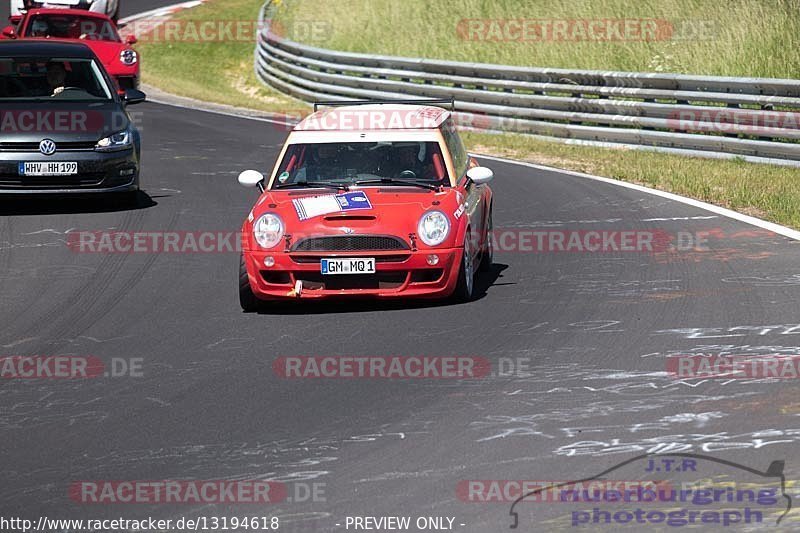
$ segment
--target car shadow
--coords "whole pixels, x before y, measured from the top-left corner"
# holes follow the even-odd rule
[[[31,195],[0,195],[0,216],[17,216],[94,213],[106,213],[137,210],[150,208],[158,205],[156,201],[144,191],[138,191],[133,198],[116,197],[112,194],[99,194],[92,196],[71,196],[67,195],[59,196]]]
[[[468,304],[457,304],[447,300],[408,299],[389,300],[370,298],[361,299],[333,300],[314,301],[308,300],[281,302],[271,302],[257,313],[261,315],[311,315],[353,313],[398,310],[421,309]],[[502,277],[502,272],[510,267],[504,264],[494,263],[489,271],[479,273],[475,281],[475,296],[473,302],[480,300],[486,297],[490,288]]]

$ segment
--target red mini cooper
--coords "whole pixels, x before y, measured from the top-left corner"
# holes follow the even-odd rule
[[[315,111],[293,128],[269,177],[251,169],[238,176],[241,185],[261,188],[261,195],[243,224],[239,292],[242,309],[256,312],[266,301],[363,296],[382,298],[425,297],[469,301],[473,296],[475,272],[492,264],[492,190],[486,185],[493,177],[492,170],[479,166],[467,153],[455,127],[454,117],[445,108],[413,103],[326,102],[315,105]]]

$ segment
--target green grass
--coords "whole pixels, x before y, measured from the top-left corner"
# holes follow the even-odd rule
[[[267,111],[288,112],[305,106],[263,86],[256,78],[253,67],[255,42],[235,41],[213,42],[176,42],[172,41],[148,42],[145,37],[137,48],[142,55],[143,82],[172,93],[213,102]],[[254,25],[263,0],[212,0],[206,4],[179,14],[176,18],[199,23],[205,21],[251,21]]]
[[[456,20],[466,17],[536,16],[537,11],[552,19],[572,5],[577,6],[574,16],[694,16],[717,17],[727,25],[729,35],[742,38],[729,49],[715,42],[689,43],[675,48],[676,70],[720,74],[797,77],[800,55],[797,51],[799,4],[779,0],[725,3],[699,1],[661,2],[665,7],[649,0],[608,0],[606,11],[597,11],[597,2],[586,0],[552,0],[544,6],[543,2],[500,0],[454,0],[447,3],[427,3],[430,11],[424,11],[420,0],[403,2],[338,0],[296,0],[279,11],[279,19],[290,37],[299,38],[298,29],[307,36],[309,27],[328,28],[309,41],[316,45],[353,50],[499,62],[561,66],[631,70],[647,70],[643,65],[652,42],[634,45],[602,44],[582,44],[583,56],[574,45],[551,43],[539,51],[538,44],[479,46],[454,39]],[[641,151],[613,150],[548,142],[525,136],[464,133],[464,138],[472,151],[516,158],[568,169],[593,173],[685,195],[800,229],[800,170],[775,166],[675,156]],[[142,43],[139,48],[142,53],[144,81],[170,92],[209,101],[269,111],[294,112],[310,108],[263,86],[253,75],[253,42],[209,42],[205,43]],[[181,18],[195,20],[255,20],[262,0],[211,0],[203,6],[180,14]],[[790,6],[798,6],[798,12],[776,17]],[[633,6],[630,14],[620,11],[624,5]],[[782,31],[781,46],[772,43]],[[567,63],[548,63],[559,56]],[[514,16],[516,5],[522,5],[522,11]],[[409,32],[418,25],[426,30]],[[729,10],[743,18],[730,15]]]
[[[348,51],[528,66],[634,71],[659,71],[716,75],[800,78],[800,0],[552,0],[451,0],[435,2],[427,0],[296,0],[283,3],[276,16],[290,38],[318,46]],[[589,19],[664,19],[673,29],[670,38],[651,41],[587,41],[540,39],[536,41],[517,42],[463,39],[456,30],[463,19],[539,19],[562,20]],[[307,30],[317,21],[317,33]]]
[[[741,160],[720,160],[684,157],[637,150],[614,150],[549,142],[522,135],[507,134],[497,135],[467,132],[462,134],[471,151],[501,156],[609,177],[687,196],[781,224],[800,229],[800,169],[748,163]]]

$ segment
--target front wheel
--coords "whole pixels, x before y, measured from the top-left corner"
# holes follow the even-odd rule
[[[247,271],[245,264],[243,255],[240,255],[239,278],[239,299],[241,308],[245,312],[257,312],[262,306],[261,301],[256,297],[251,288]]]
[[[457,285],[453,297],[454,301],[459,302],[470,302],[474,297],[474,290],[475,270],[472,250],[473,244],[472,238],[468,230],[465,238],[464,245],[464,251],[459,270]]]

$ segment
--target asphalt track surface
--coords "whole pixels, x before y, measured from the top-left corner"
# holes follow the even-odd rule
[[[508,503],[466,503],[456,491],[464,480],[572,480],[590,477],[636,455],[656,450],[702,453],[765,471],[774,460],[784,460],[787,481],[799,477],[800,406],[795,380],[675,380],[664,373],[668,354],[800,354],[798,247],[795,241],[670,200],[575,176],[494,161],[495,228],[505,230],[660,230],[668,234],[712,232],[706,249],[649,253],[498,252],[493,270],[479,281],[479,299],[464,305],[372,304],[309,305],[260,314],[242,314],[236,296],[238,257],[235,253],[80,254],[65,245],[68,230],[171,231],[237,231],[256,197],[235,182],[240,169],[270,168],[286,133],[275,124],[147,103],[139,107],[143,140],[143,193],[137,209],[114,208],[101,201],[0,199],[0,355],[93,355],[105,361],[141,359],[143,376],[73,380],[6,380],[0,384],[0,516],[67,518],[175,518],[183,516],[281,516],[284,531],[341,531],[347,516],[452,516],[457,531],[505,531],[510,523]],[[312,502],[284,502],[267,505],[85,505],[69,499],[69,485],[80,480],[165,480],[265,479],[322,484],[325,495]],[[277,378],[271,367],[275,357],[295,355],[375,355],[482,356],[497,365],[502,358],[527,360],[528,372],[469,380],[293,380]],[[570,529],[568,513],[557,505],[524,504],[520,516],[521,531]],[[780,526],[798,527],[792,512]],[[137,1],[136,11],[152,7]]]
[[[121,0],[120,12],[120,16],[124,17],[143,12],[160,7],[177,3],[163,0]],[[10,2],[8,0],[2,0],[0,3],[0,21],[4,22],[8,19]]]

